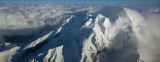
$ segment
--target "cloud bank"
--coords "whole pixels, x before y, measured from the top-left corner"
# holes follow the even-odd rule
[[[65,5],[59,4],[0,4],[0,36],[1,40],[0,41],[3,42],[3,36],[10,36],[15,35],[26,36],[34,33],[39,32],[47,28],[48,31],[48,27],[49,28],[53,29],[56,26],[61,22],[70,17],[70,14],[75,12],[84,11],[88,10],[88,13],[92,13],[99,10],[92,7],[99,7],[97,6],[91,5],[87,5],[85,6],[77,4],[78,5],[63,4]]]

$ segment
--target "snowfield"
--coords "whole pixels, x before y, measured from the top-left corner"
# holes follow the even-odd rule
[[[113,4],[55,4],[2,4],[1,2],[0,7],[0,62],[160,62],[160,28],[159,30],[160,24],[160,11],[159,4]]]

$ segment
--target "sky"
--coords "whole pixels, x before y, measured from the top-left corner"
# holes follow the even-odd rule
[[[0,3],[160,3],[160,0],[0,0]]]

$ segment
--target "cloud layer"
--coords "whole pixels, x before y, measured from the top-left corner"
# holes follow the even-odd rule
[[[88,13],[92,13],[98,10],[99,9],[95,9],[96,7],[98,8],[98,6],[91,5],[87,5],[85,6],[77,4],[78,5],[63,4],[65,5],[59,4],[0,4],[0,34],[1,42],[3,37],[3,36],[20,35],[26,36],[27,35],[33,34],[33,32],[38,32],[46,28],[47,27],[52,29],[62,21],[63,21],[68,18],[69,18],[71,13],[82,11],[88,11]],[[94,6],[95,8],[93,8]]]

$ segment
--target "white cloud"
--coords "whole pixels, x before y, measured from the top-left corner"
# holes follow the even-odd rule
[[[128,15],[132,22],[132,26],[134,33],[134,34],[137,38],[138,42],[138,50],[140,58],[141,59],[145,62],[158,62],[160,61],[159,57],[160,53],[160,47],[159,49],[160,45],[159,47],[160,41],[160,28],[159,30],[160,24],[159,26],[160,20],[160,15],[158,14],[148,14],[150,13],[145,14],[145,17],[141,14],[136,11],[128,9],[126,9]]]

